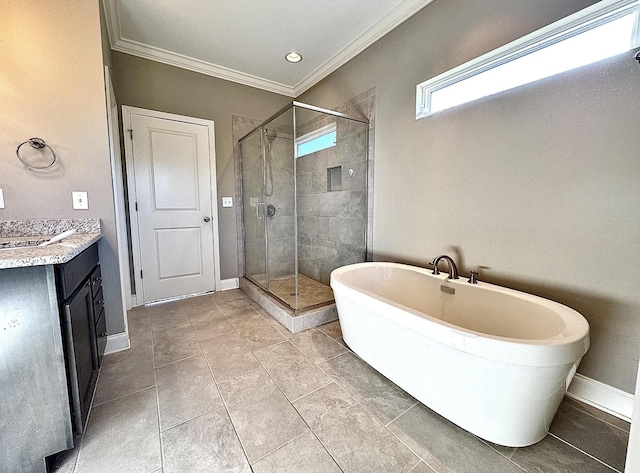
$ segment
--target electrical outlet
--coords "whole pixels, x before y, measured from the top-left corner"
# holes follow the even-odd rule
[[[78,192],[74,191],[72,193],[73,205],[73,209],[80,209],[84,210],[88,209],[88,196],[87,192]]]
[[[222,206],[225,207],[233,207],[233,201],[232,197],[222,197]]]
[[[4,197],[3,195],[3,191],[0,187],[0,209],[6,208],[5,207]]]

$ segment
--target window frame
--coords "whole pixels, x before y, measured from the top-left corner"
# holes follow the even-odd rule
[[[303,135],[295,139],[296,158],[304,157],[317,152],[336,146],[337,138],[337,125],[336,121],[331,123]],[[299,149],[300,151],[300,146],[308,143],[314,140],[321,138],[335,132],[336,134],[335,140],[332,145],[307,153],[301,155]]]
[[[470,103],[493,94],[475,99],[450,107],[433,112],[430,109],[432,93],[489,70],[560,42],[632,13],[635,13],[634,29],[630,49],[640,46],[640,0],[603,0],[591,6],[494,50],[423,82],[416,86],[416,120],[430,116],[457,107]]]

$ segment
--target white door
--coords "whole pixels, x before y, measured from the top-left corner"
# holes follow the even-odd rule
[[[143,296],[142,303],[214,290],[214,243],[213,226],[215,214],[212,204],[212,170],[210,164],[211,138],[212,128],[206,125],[131,113],[130,121],[137,213],[140,273],[135,275]]]

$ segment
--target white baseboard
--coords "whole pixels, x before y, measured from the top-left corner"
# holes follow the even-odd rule
[[[129,349],[130,347],[129,335],[125,332],[115,334],[107,336],[107,341],[105,349],[105,355]]]
[[[567,394],[568,396],[604,411],[626,421],[631,422],[633,412],[634,400],[634,395],[589,378],[576,373],[569,387]]]
[[[220,290],[223,291],[240,288],[239,287],[239,278],[229,278],[231,279],[227,279],[221,280],[221,283]]]

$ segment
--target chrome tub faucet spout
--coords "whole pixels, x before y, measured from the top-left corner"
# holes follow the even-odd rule
[[[433,261],[434,268],[432,274],[436,275],[440,274],[438,267],[438,265],[441,260],[445,260],[448,264],[449,279],[459,279],[458,269],[453,259],[446,255],[441,255],[436,257]]]

